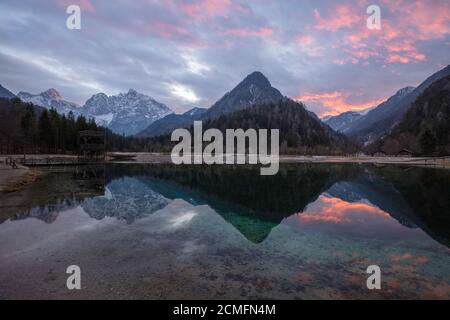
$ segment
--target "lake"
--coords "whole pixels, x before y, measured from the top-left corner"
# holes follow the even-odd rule
[[[169,164],[112,164],[104,166],[83,167],[47,172],[42,179],[21,192],[5,197],[0,206],[0,299],[53,299],[391,299],[450,299],[450,170],[412,167],[347,164],[281,164],[279,173],[274,176],[260,176],[258,167],[244,166],[176,166]],[[75,264],[81,268],[81,290],[68,290],[66,268]],[[366,268],[377,264],[381,270],[381,290],[368,290]]]

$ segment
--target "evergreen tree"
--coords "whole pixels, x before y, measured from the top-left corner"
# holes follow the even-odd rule
[[[34,109],[31,105],[27,105],[25,109],[25,113],[23,115],[21,119],[21,127],[23,130],[26,137],[29,137],[33,128],[32,129],[35,119],[35,114]]]
[[[422,152],[426,155],[432,155],[433,153],[436,149],[436,139],[433,133],[428,129],[426,129],[423,133],[420,138],[420,143],[422,150]]]
[[[38,137],[39,141],[38,142],[40,146],[46,146],[49,152],[53,147],[53,139],[52,126],[48,110],[44,110],[41,114],[39,118],[38,125]]]

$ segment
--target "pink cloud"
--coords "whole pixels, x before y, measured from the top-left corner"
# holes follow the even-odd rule
[[[167,22],[155,20],[148,23],[143,26],[138,27],[138,32],[146,34],[151,34],[157,37],[177,42],[186,47],[193,48],[204,48],[208,47],[208,43],[201,38],[191,33],[185,26],[181,25],[172,24]]]
[[[314,38],[312,36],[308,35],[299,35],[301,36],[297,36],[295,40],[298,44],[306,45],[311,44],[314,40]]]
[[[351,222],[355,220],[361,220],[370,216],[372,217],[385,219],[389,217],[389,214],[373,205],[360,202],[354,202],[352,203],[336,198],[327,197],[322,195],[317,200],[317,201],[310,206],[302,213],[296,215],[297,219],[303,222],[322,222],[338,224]]]
[[[180,5],[181,9],[186,15],[195,20],[203,20],[219,16],[228,17],[231,12],[236,11],[245,11],[240,5],[235,3],[231,0],[195,0],[187,3],[183,0]]]
[[[386,59],[388,63],[400,63],[405,64],[413,62],[424,61],[426,60],[426,56],[423,54],[414,52],[410,52],[402,55],[397,54],[393,54],[389,55]]]
[[[343,65],[347,62],[343,59],[336,59],[332,61],[334,62],[333,63],[337,65]]]
[[[224,32],[225,35],[229,35],[243,37],[263,37],[270,36],[274,33],[273,29],[267,27],[263,27],[256,30],[253,30],[245,28],[241,28],[229,29]]]
[[[332,91],[330,92],[311,92],[302,94],[296,97],[295,99],[302,102],[307,103],[305,104],[312,103],[317,104],[325,108],[326,110],[318,113],[319,116],[335,115],[347,111],[358,111],[366,109],[377,105],[386,100],[385,98],[381,99],[369,100],[357,103],[353,103],[349,101],[351,94],[346,92],[340,91]]]
[[[57,5],[61,7],[66,8],[71,5],[77,5],[79,6],[81,10],[88,12],[95,12],[96,10],[95,6],[92,4],[91,0],[56,0]]]
[[[175,36],[180,36],[178,35],[184,36],[188,34],[188,30],[182,27],[171,24],[161,21],[153,21],[149,23],[143,28],[144,32],[148,33],[152,33],[164,38],[172,38]]]
[[[409,36],[414,36],[415,39],[425,40],[438,39],[450,33],[450,2],[446,0],[436,0],[432,2],[422,1],[400,0],[392,1],[383,0],[383,4],[397,17],[397,27]]]
[[[315,23],[312,27],[323,32],[330,32],[333,38],[331,47],[346,53],[344,57],[340,56],[338,60],[347,62],[367,64],[367,59],[374,58],[387,63],[415,63],[427,60],[427,55],[419,49],[419,41],[439,40],[450,34],[450,2],[446,0],[437,0],[431,3],[423,1],[399,0],[392,1],[384,0],[381,5],[382,21],[382,30],[369,30],[366,26],[366,11],[367,3],[361,0],[356,2],[354,6],[346,5],[338,5],[325,17],[319,11],[315,10]]]
[[[358,14],[358,13],[354,11],[353,6],[347,5],[337,5],[330,16],[323,19],[318,9],[314,9],[314,16],[316,20],[315,28],[319,30],[325,30],[335,32],[341,29],[345,28],[349,28],[354,26],[362,22],[364,18],[364,12]]]

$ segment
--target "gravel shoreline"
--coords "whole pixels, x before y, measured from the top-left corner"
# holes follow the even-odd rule
[[[40,171],[30,169],[27,167],[18,164],[18,168],[14,169],[9,165],[5,165],[5,157],[0,160],[0,193],[11,193],[19,190],[23,187],[34,182],[40,175]]]

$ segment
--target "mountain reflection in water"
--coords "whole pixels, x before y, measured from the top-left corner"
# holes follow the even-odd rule
[[[163,208],[175,199],[181,199],[195,206],[208,205],[242,233],[249,240],[255,243],[263,242],[273,227],[277,226],[283,219],[297,214],[301,221],[351,222],[354,215],[343,217],[343,208],[347,212],[358,211],[363,219],[366,213],[392,217],[407,228],[420,227],[433,238],[450,247],[450,175],[449,171],[418,168],[383,167],[351,165],[289,164],[281,165],[279,174],[274,176],[259,176],[257,168],[229,166],[175,166],[167,164],[137,165],[117,165],[84,169],[76,172],[54,173],[46,184],[59,190],[52,199],[32,199],[31,208],[13,213],[10,219],[17,220],[33,217],[51,224],[61,211],[80,205],[89,216],[95,219],[113,217],[130,223]],[[71,187],[66,190],[61,186],[69,182]],[[94,171],[94,178],[90,177]]]
[[[176,166],[168,164],[112,164],[107,166],[87,167],[59,172],[49,172],[45,177],[19,194],[6,199],[0,206],[0,274],[0,287],[4,287],[4,297],[34,297],[42,294],[47,297],[173,298],[450,298],[450,213],[450,174],[447,170],[413,167],[331,164],[282,164],[276,176],[260,176],[258,168],[249,166]],[[44,293],[35,288],[42,283],[33,283],[31,290],[27,273],[65,268],[60,264],[74,263],[73,259],[89,270],[91,289],[85,292],[68,293],[56,285],[65,279],[43,277],[48,291]],[[384,290],[373,292],[365,287],[366,269],[371,263],[382,267]],[[110,282],[121,288],[116,292],[109,291]],[[25,290],[14,291],[22,284]]]

